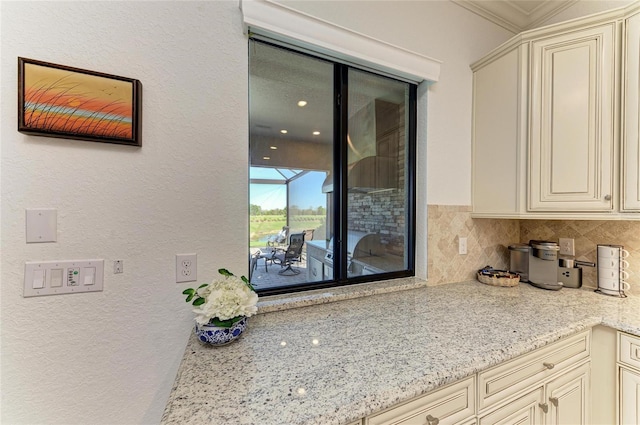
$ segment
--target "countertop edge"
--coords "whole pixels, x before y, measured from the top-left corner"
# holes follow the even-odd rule
[[[428,281],[413,277],[387,280],[373,283],[366,283],[308,291],[297,293],[264,297],[258,302],[258,314],[328,303],[374,295],[420,288],[428,286]]]

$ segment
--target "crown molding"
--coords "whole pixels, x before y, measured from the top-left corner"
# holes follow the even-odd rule
[[[450,0],[454,3],[516,34],[534,27],[545,21],[571,6],[579,0],[560,0],[539,2],[537,6],[531,10],[527,10],[523,8],[514,0],[491,1],[466,0]]]

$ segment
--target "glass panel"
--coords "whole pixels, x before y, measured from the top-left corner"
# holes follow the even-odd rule
[[[325,272],[324,261],[327,245],[326,235],[333,231],[327,228],[328,194],[322,191],[323,181],[332,170],[333,160],[333,97],[334,93],[333,64],[251,39],[249,55],[249,96],[250,179],[250,269],[251,281],[259,291],[302,285],[323,280]],[[288,252],[291,238],[306,231],[302,252]]]
[[[407,206],[407,186],[405,181],[406,161],[405,155],[408,133],[408,121],[409,84],[363,72],[350,69],[348,76],[348,151],[349,173],[347,178],[348,192],[348,246],[347,271],[349,277],[362,275],[407,270],[408,241],[406,220]]]

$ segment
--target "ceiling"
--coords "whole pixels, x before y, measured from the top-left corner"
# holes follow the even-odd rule
[[[495,23],[510,31],[516,33],[536,27],[540,25],[550,18],[564,10],[580,0],[450,0],[453,2]]]

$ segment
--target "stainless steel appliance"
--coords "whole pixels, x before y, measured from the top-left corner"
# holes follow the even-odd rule
[[[371,233],[356,231],[348,231],[347,236],[347,270],[349,275],[359,275],[363,274],[362,270],[356,270],[353,266],[352,259],[360,259],[373,256],[381,256],[385,255],[385,249],[380,240],[380,235],[377,233]],[[329,243],[326,254],[324,258],[325,269],[332,270],[334,257],[334,238],[332,237]],[[327,278],[333,278],[332,275]]]
[[[558,257],[559,247],[556,242],[539,240],[530,240],[529,244],[532,248],[529,252],[529,281],[532,285],[546,289],[559,289],[563,286],[558,280]]]
[[[583,261],[577,261],[572,258],[559,258],[558,277],[558,281],[563,283],[563,287],[572,288],[580,288],[582,285],[582,267],[586,266],[591,267],[595,267],[595,263]]]
[[[532,248],[527,244],[513,244],[508,246],[510,253],[510,266],[509,271],[518,273],[520,276],[520,282],[528,282],[529,262],[529,254]]]
[[[625,269],[628,265],[627,258],[629,254],[622,245],[597,245],[597,292],[608,295],[622,297],[626,297],[625,290],[629,288],[627,281],[629,275]]]
[[[530,240],[529,244],[515,244],[509,245],[510,257],[510,271],[519,273],[521,277],[521,282],[529,282],[531,285],[547,289],[557,290],[562,288],[562,283],[558,279],[558,255],[559,247],[557,243],[549,241],[535,240]]]

